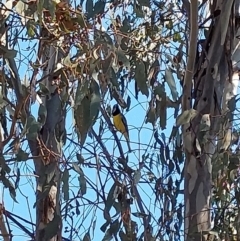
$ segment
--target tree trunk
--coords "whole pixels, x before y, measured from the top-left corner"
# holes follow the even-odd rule
[[[216,13],[216,8],[219,7],[221,11],[219,15],[212,14],[213,18],[206,39],[202,45],[203,50],[200,55],[196,64],[195,68],[187,68],[184,81],[183,92],[183,101],[182,106],[183,112],[192,108],[197,110],[197,114],[191,122],[183,126],[183,134],[184,148],[186,157],[185,166],[185,184],[184,188],[185,210],[185,240],[203,241],[205,236],[204,231],[208,232],[211,228],[211,200],[212,178],[212,157],[216,150],[216,146],[219,118],[223,114],[221,108],[224,89],[227,81],[231,83],[231,79],[227,76],[232,76],[231,65],[232,46],[235,33],[233,4],[233,0],[229,1],[223,1],[222,7],[215,3],[210,8],[211,13]],[[194,61],[194,57],[190,58],[190,53],[196,53],[195,43],[192,36],[190,38],[188,63]],[[191,16],[196,15],[198,10],[195,2],[191,0]],[[191,24],[191,33],[196,32],[196,23],[194,17],[191,17],[190,26]],[[192,86],[192,78],[191,73],[194,73],[194,86]],[[193,97],[195,100],[192,106]]]
[[[47,76],[44,84],[49,91],[49,92],[42,100],[42,106],[46,111],[45,122],[39,134],[37,142],[29,142],[32,154],[40,157],[35,159],[35,169],[36,173],[39,177],[37,180],[36,223],[36,241],[61,241],[61,229],[62,223],[61,218],[59,194],[60,196],[60,186],[61,174],[59,166],[59,162],[61,161],[63,140],[65,131],[65,119],[66,115],[65,104],[62,99],[65,93],[65,88],[59,88],[62,81],[61,71],[56,71],[58,64],[63,56],[62,51],[59,46],[63,46],[62,42],[59,40],[48,46],[47,42],[42,41],[39,48],[40,48],[42,63],[48,63],[42,75]],[[42,33],[42,37],[46,39],[49,35],[43,28]]]

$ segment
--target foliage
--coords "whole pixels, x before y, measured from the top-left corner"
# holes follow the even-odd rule
[[[47,122],[48,113],[54,111],[58,112],[57,106],[53,105],[50,111],[40,99],[52,95],[46,83],[49,79],[61,97],[62,106],[67,106],[65,134],[60,133],[57,137],[61,140],[63,153],[59,161],[59,167],[61,171],[61,206],[63,225],[63,236],[68,240],[84,239],[84,241],[98,239],[100,231],[103,240],[119,239],[143,240],[145,236],[149,240],[178,240],[183,236],[182,225],[184,220],[182,200],[183,196],[183,164],[184,160],[181,134],[179,126],[192,120],[197,112],[192,110],[179,116],[182,90],[181,85],[186,63],[186,45],[185,35],[189,29],[181,23],[187,20],[184,3],[142,0],[134,1],[97,1],[89,0],[70,3],[55,1],[33,0],[28,2],[18,0],[2,4],[0,27],[2,38],[0,48],[2,59],[0,104],[1,108],[1,180],[4,188],[8,189],[13,200],[21,205],[26,201],[33,205],[36,201],[28,193],[31,187],[35,191],[35,175],[31,159],[36,158],[28,146],[40,137],[42,126]],[[126,147],[112,126],[111,117],[111,105],[118,102],[128,120],[133,149],[133,153],[125,153]],[[226,206],[218,205],[223,195],[220,183],[234,180],[238,164],[236,160],[237,153],[222,153],[217,158],[228,158],[233,160],[223,180],[215,179],[217,187],[214,201],[217,207],[223,210]],[[44,73],[47,63],[42,61],[45,45],[58,46],[65,54],[52,73]],[[34,218],[29,221],[20,213],[8,211],[10,206],[5,205],[8,213],[6,220],[10,220],[16,224],[28,238],[34,236]],[[56,214],[45,230],[45,236],[49,238],[54,236],[59,225],[60,216]],[[226,218],[219,215],[217,210],[216,218],[221,220],[220,231]],[[232,202],[236,206],[238,190],[236,188]],[[19,103],[18,90],[22,92],[24,99]],[[32,114],[26,117],[25,110],[26,106]],[[5,32],[8,36],[8,45],[4,44]],[[18,219],[26,224],[30,229],[20,225]],[[19,240],[11,226],[11,235]],[[44,31],[48,33],[46,38],[41,38]],[[66,94],[62,92],[63,87],[67,89]],[[27,190],[23,185],[27,180]],[[44,173],[51,172],[47,168]]]

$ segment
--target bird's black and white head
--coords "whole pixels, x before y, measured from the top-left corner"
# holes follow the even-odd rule
[[[113,106],[112,113],[113,117],[114,116],[119,114],[120,112],[120,110],[118,104],[116,104]]]

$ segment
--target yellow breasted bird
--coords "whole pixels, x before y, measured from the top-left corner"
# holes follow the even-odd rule
[[[113,123],[116,129],[123,134],[127,142],[128,148],[130,152],[131,150],[129,137],[129,133],[126,119],[124,115],[121,112],[117,103],[113,107],[112,113],[113,117]]]

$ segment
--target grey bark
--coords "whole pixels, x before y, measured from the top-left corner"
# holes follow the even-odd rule
[[[212,157],[215,152],[217,133],[217,116],[221,116],[221,101],[223,97],[223,92],[226,81],[231,81],[231,75],[232,75],[230,58],[232,53],[232,46],[235,34],[235,30],[232,18],[234,18],[233,7],[233,1],[223,1],[221,6],[219,3],[211,5],[216,6],[221,10],[220,15],[216,16],[212,21],[208,37],[205,41],[201,55],[194,71],[194,77],[193,96],[195,99],[193,107],[191,107],[191,104],[187,105],[183,103],[183,111],[188,109],[193,108],[198,111],[198,115],[187,125],[183,126],[183,137],[186,157],[185,166],[185,191],[184,195],[185,203],[185,240],[189,240],[201,241],[205,239],[204,231],[208,232],[211,228],[211,209],[212,167]],[[183,101],[189,99],[189,87],[192,91],[192,87],[189,80],[185,85],[183,91]],[[189,49],[194,48],[190,43]],[[206,129],[201,129],[204,124]],[[214,12],[215,8],[210,11]],[[191,22],[191,27],[194,25]]]

